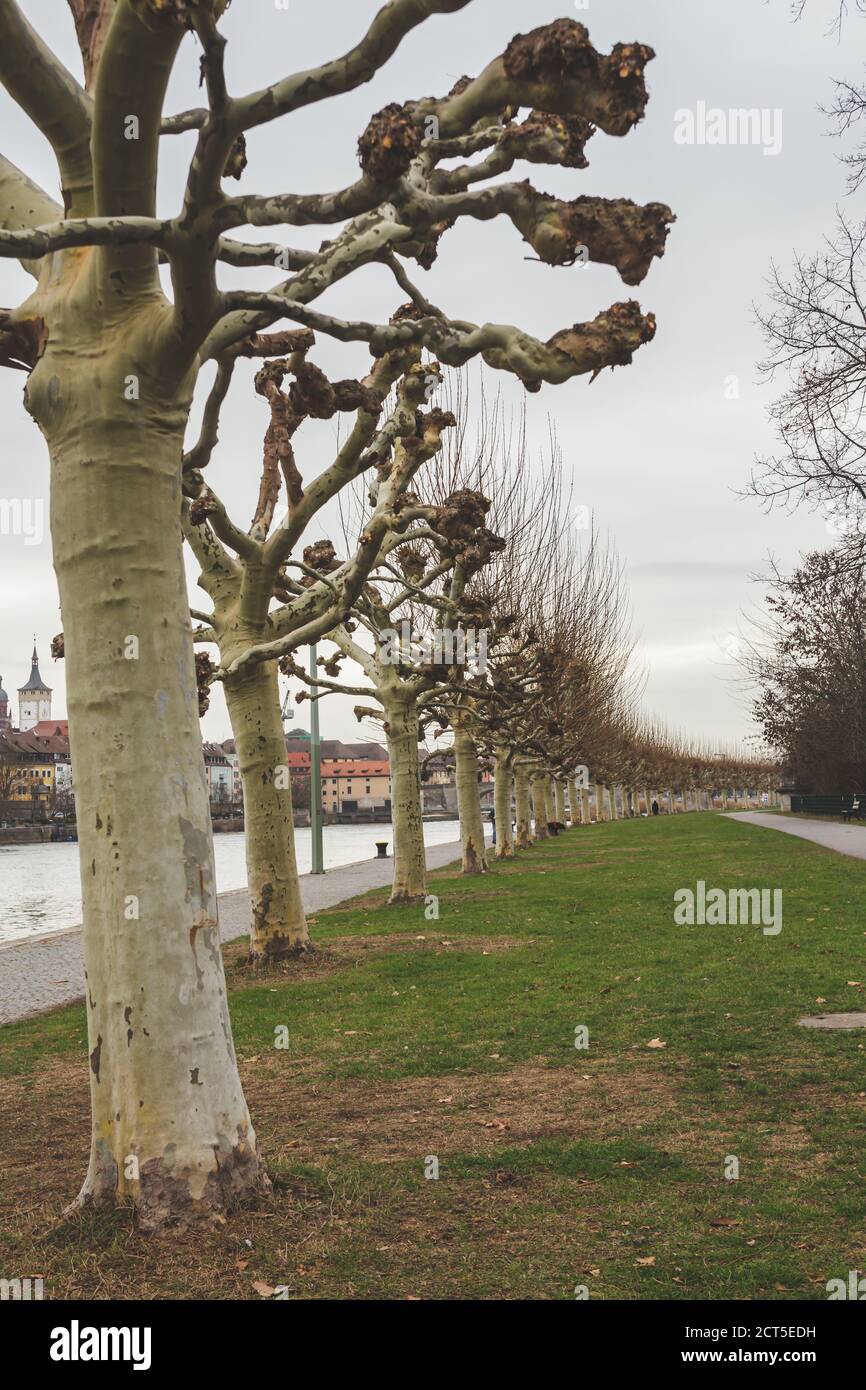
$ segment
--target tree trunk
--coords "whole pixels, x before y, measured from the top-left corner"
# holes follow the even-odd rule
[[[584,788],[580,790],[582,811],[582,823],[587,825],[591,824],[591,810],[589,794],[589,790]]]
[[[560,824],[565,826],[567,819],[566,815],[565,796],[565,787],[563,782],[557,778],[553,782],[555,809],[554,819]]]
[[[529,770],[524,764],[519,764],[515,771],[516,848],[527,849],[533,844],[532,829],[532,799],[530,787],[530,775]]]
[[[610,818],[612,822],[618,820],[616,800],[616,786],[615,784],[608,788],[608,794],[610,809]]]
[[[512,858],[515,854],[514,841],[512,831],[512,753],[507,748],[497,748],[494,781],[494,809],[496,832],[496,859]]]
[[[568,793],[570,811],[569,816],[571,825],[577,825],[581,824],[581,804],[576,783],[573,779],[568,779]]]
[[[251,905],[249,961],[260,966],[306,952],[311,948],[298,877],[294,837],[290,777],[280,708],[276,662],[267,662],[225,680],[225,695],[235,741],[243,790],[247,874]]]
[[[536,772],[531,779],[531,792],[534,826],[534,837],[536,841],[550,838],[548,826],[546,787],[546,774]]]
[[[394,840],[394,870],[390,904],[423,902],[427,892],[426,875],[426,855],[424,842],[418,745],[418,716],[415,701],[385,701],[386,731],[391,770],[391,793]]]
[[[90,333],[73,310],[66,324],[57,315],[48,348],[28,381],[27,401],[47,440],[51,457],[52,534],[64,629],[71,755],[74,768],[82,886],[92,1113],[91,1162],[77,1205],[103,1205],[131,1196],[143,1230],[206,1217],[269,1186],[236,1068],[221,955],[212,840],[180,530],[180,464],[188,398],[159,380],[141,380],[141,402],[124,397],[124,376],[139,363],[127,330],[122,342],[103,325]]]
[[[601,823],[604,819],[603,790],[601,784],[595,784],[595,799],[596,823]]]
[[[462,873],[475,874],[486,872],[488,867],[485,850],[484,830],[478,778],[478,761],[477,752],[473,739],[458,717],[455,721],[454,732],[455,771],[462,844]]]
[[[549,773],[544,782],[544,790],[547,820],[549,828],[553,826],[553,833],[556,834],[556,825],[558,820],[557,811],[556,792],[555,788],[556,786],[555,779]]]

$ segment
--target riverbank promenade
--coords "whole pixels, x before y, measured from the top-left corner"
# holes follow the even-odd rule
[[[0,945],[0,1024],[30,1016],[84,997],[84,975],[81,926],[78,926]],[[375,858],[333,868],[323,875],[306,874],[301,877],[302,894],[306,913],[311,914],[377,887],[388,887],[393,873],[393,858]],[[220,939],[230,941],[243,935],[249,930],[249,897],[245,889],[219,895]],[[427,847],[428,869],[440,868],[460,856],[460,843],[456,840]]]

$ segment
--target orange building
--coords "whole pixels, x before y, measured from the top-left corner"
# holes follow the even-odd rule
[[[370,760],[342,757],[338,758],[321,758],[322,806],[324,811],[334,814],[361,810],[390,809],[391,793],[390,767],[388,761],[380,759]]]

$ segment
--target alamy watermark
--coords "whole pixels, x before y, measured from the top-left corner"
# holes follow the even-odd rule
[[[36,1277],[15,1278],[9,1279],[0,1277],[0,1301],[43,1301],[43,1279],[40,1275]]]
[[[678,925],[762,925],[764,935],[775,936],[782,931],[782,889],[708,888],[703,880],[698,880],[695,890],[684,888],[674,891],[674,923]]]
[[[778,108],[733,108],[728,110],[707,106],[706,101],[697,101],[695,109],[681,108],[674,113],[674,142],[680,145],[745,145],[760,146],[765,156],[776,156],[782,152],[782,111]]]
[[[487,669],[488,635],[486,629],[462,628],[453,629],[449,628],[437,629],[432,635],[421,637],[413,636],[411,622],[403,621],[399,628],[385,628],[378,634],[379,660],[386,665],[406,664],[463,667],[473,674],[484,675]]]
[[[825,1285],[829,1301],[847,1300],[854,1301],[866,1301],[866,1279],[859,1270],[849,1270],[847,1280],[840,1278],[830,1278]]]
[[[83,1326],[74,1318],[69,1327],[57,1326],[51,1331],[50,1359],[55,1362],[92,1361],[131,1362],[134,1371],[150,1369],[151,1364],[151,1351],[152,1331],[150,1327]]]
[[[44,500],[40,498],[0,498],[0,536],[22,536],[25,546],[42,545],[45,536],[44,517]]]

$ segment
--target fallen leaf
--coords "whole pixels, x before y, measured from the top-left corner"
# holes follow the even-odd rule
[[[640,1257],[635,1261],[636,1266],[654,1266],[656,1262],[656,1257],[652,1256]]]
[[[252,1288],[263,1297],[269,1298],[273,1296],[277,1289],[262,1281],[253,1281]]]
[[[645,1045],[649,1048],[656,1049],[664,1048],[667,1044],[659,1038],[654,1038]]]

